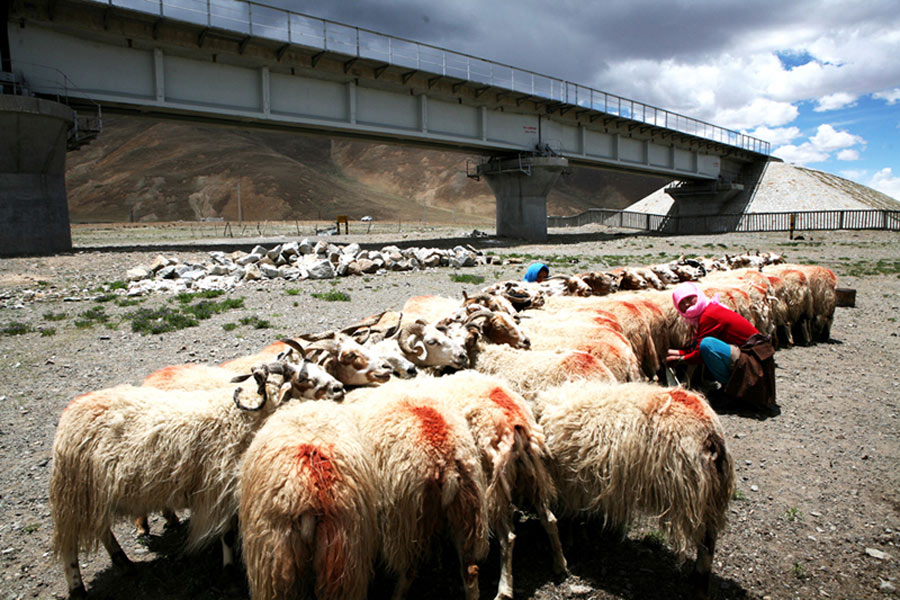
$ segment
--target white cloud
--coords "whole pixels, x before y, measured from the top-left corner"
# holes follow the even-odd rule
[[[859,152],[851,147],[866,144],[865,138],[845,131],[838,131],[828,124],[823,124],[818,127],[815,135],[799,145],[791,144],[786,144],[775,149],[772,154],[789,162],[802,165],[825,161],[830,158],[832,152],[839,151],[837,158],[841,160],[855,160],[859,158]]]
[[[748,132],[748,135],[770,142],[773,147],[786,144],[800,136],[801,132],[798,127],[772,128],[761,126],[752,131]]]
[[[794,120],[799,115],[798,107],[786,102],[780,102],[763,98],[755,98],[749,103],[736,108],[728,108],[717,111],[712,118],[713,122],[722,126],[735,129],[744,129],[756,126],[778,126],[786,124]]]
[[[845,131],[838,131],[828,124],[823,124],[818,127],[816,135],[810,138],[810,143],[817,149],[826,152],[832,152],[836,150],[847,148],[859,144],[866,144],[864,138]]]
[[[817,149],[807,142],[799,145],[790,144],[779,147],[772,151],[772,155],[782,159],[787,162],[802,165],[824,161],[829,158],[829,154]]]
[[[872,178],[868,185],[870,187],[888,195],[895,199],[900,200],[900,176],[894,176],[890,167],[886,167],[877,172]]]
[[[900,88],[896,88],[892,90],[887,90],[873,94],[873,98],[878,99],[882,99],[886,101],[888,105],[892,105],[900,101]]]
[[[815,112],[823,112],[831,110],[835,110],[855,105],[857,96],[842,92],[837,92],[817,99],[817,105],[814,109]]]

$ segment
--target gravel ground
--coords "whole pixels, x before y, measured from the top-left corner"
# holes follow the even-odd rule
[[[593,227],[555,231],[546,245],[519,244],[493,238],[463,238],[461,228],[439,227],[427,230],[336,236],[337,243],[438,245],[464,243],[504,256],[553,257],[553,273],[661,261],[681,254],[716,255],[750,248],[784,253],[790,261],[823,264],[839,273],[839,286],[857,289],[855,308],[838,308],[830,343],[782,350],[776,355],[779,415],[761,420],[733,414],[722,415],[729,449],[735,459],[738,487],[714,562],[713,597],[718,599],[835,598],[896,598],[900,572],[900,395],[900,263],[895,232],[846,232],[805,234],[806,240],[789,241],[786,234],[732,234],[717,236],[667,237],[636,235]],[[227,297],[244,299],[244,307],[215,315],[196,327],[158,335],[134,334],[122,316],[138,308],[175,307],[170,297],[155,296],[134,307],[95,301],[103,284],[124,279],[127,268],[148,263],[159,253],[187,259],[205,259],[207,250],[275,244],[285,238],[232,239],[173,234],[161,242],[145,229],[75,229],[75,252],[56,256],[0,259],[0,328],[22,323],[35,331],[0,337],[0,599],[63,598],[67,593],[61,569],[48,553],[52,527],[47,496],[52,441],[60,412],[74,395],[122,383],[136,383],[158,367],[187,362],[216,363],[257,350],[279,336],[343,326],[371,313],[400,306],[411,295],[435,293],[457,297],[482,286],[452,282],[449,269],[314,282],[271,281],[237,288]],[[568,549],[571,573],[564,581],[552,578],[548,548],[539,526],[530,521],[520,523],[515,559],[516,597],[540,599],[664,599],[688,597],[682,567],[651,528],[636,526],[624,539],[588,532],[588,540]],[[139,543],[130,524],[124,523],[115,530],[128,555],[141,563],[135,575],[123,575],[112,568],[104,551],[83,558],[83,572],[90,593],[96,598],[171,599],[247,598],[246,588],[221,578],[217,546],[194,557],[180,554],[185,527],[165,530],[159,516],[151,519],[154,535]],[[460,598],[453,556],[438,557],[414,584],[412,598]],[[485,277],[485,283],[520,276],[521,265],[490,266],[464,270]],[[499,568],[495,549],[482,568],[482,596],[493,597]],[[109,317],[108,325],[75,326],[80,314],[100,306]],[[311,297],[310,292],[345,291],[350,302],[327,302]],[[386,597],[390,582],[379,574],[373,584],[371,597]],[[260,330],[239,321],[253,316],[272,324]]]

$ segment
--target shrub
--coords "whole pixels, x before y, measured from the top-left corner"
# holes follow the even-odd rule
[[[479,284],[483,283],[485,279],[483,276],[471,274],[460,274],[451,274],[450,276],[451,280],[458,283],[462,283]]]
[[[319,293],[315,293],[315,292],[311,294],[313,297],[327,301],[350,301],[350,296],[343,292],[339,291],[331,291],[329,292]]]
[[[25,323],[13,321],[3,326],[2,330],[2,334],[8,336],[22,335],[34,331],[31,325]]]

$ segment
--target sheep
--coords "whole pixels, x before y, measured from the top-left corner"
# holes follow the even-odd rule
[[[560,541],[555,517],[550,508],[556,497],[556,490],[545,464],[547,453],[542,430],[535,420],[529,405],[502,379],[467,370],[440,379],[420,378],[415,382],[422,394],[441,402],[463,415],[475,440],[488,484],[485,495],[488,523],[500,545],[501,574],[496,600],[511,600],[513,593],[512,555],[515,538],[513,518],[516,505],[524,502],[535,509],[550,539],[556,574],[566,573],[567,566]]]
[[[508,300],[515,310],[520,311],[530,308],[538,308],[543,305],[546,295],[544,291],[525,282],[521,281],[506,281],[499,282],[483,288],[482,293],[503,297]]]
[[[591,289],[591,295],[596,296],[606,295],[618,291],[618,283],[617,278],[610,274],[602,271],[593,271],[576,275]]]
[[[420,319],[427,323],[436,323],[449,314],[460,308],[462,304],[460,300],[433,295],[426,295],[422,296],[415,296],[408,299],[401,310],[401,313],[405,319]]]
[[[458,369],[467,367],[468,359],[463,342],[455,340],[448,336],[447,327],[431,325],[420,319],[414,321],[406,323],[401,327],[397,337],[398,345],[406,357],[418,367],[443,367],[447,366]]]
[[[459,414],[431,398],[429,392],[417,390],[417,380],[394,380],[377,388],[360,388],[350,393],[347,400],[367,444],[367,451],[374,461],[378,491],[377,509],[379,516],[382,561],[397,581],[393,597],[398,599],[406,596],[418,565],[445,523],[458,553],[466,599],[473,600],[478,598],[478,562],[486,555],[488,548],[488,532],[485,508],[485,483],[478,450],[465,422]]]
[[[232,562],[230,533],[237,510],[234,494],[238,459],[261,424],[287,398],[296,394],[299,370],[282,376],[274,369],[263,368],[253,373],[258,386],[253,389],[228,387],[209,390],[179,391],[124,385],[77,396],[62,413],[54,441],[50,492],[51,512],[54,522],[53,553],[62,561],[70,595],[80,598],[86,594],[78,563],[78,549],[93,550],[101,541],[116,566],[131,565],[109,528],[118,517],[145,515],[156,510],[190,508],[192,513],[187,546],[190,551],[198,548],[213,536],[223,535],[223,562],[227,567]]]
[[[559,493],[561,514],[568,516],[584,515],[601,518],[605,524],[622,528],[639,517],[653,517],[668,534],[677,552],[682,555],[690,544],[696,547],[697,555],[692,577],[700,593],[708,598],[712,561],[716,540],[725,523],[727,507],[734,490],[733,462],[725,447],[724,434],[718,418],[703,397],[679,387],[664,388],[648,383],[609,385],[592,382],[577,382],[544,391],[537,395],[536,410],[552,457],[551,466]]]
[[[530,399],[540,390],[574,380],[595,380],[609,382],[616,382],[616,376],[604,362],[589,352],[565,348],[554,350],[525,350],[497,344],[489,343],[479,339],[470,354],[472,368],[485,374],[502,376],[518,394]]]
[[[528,311],[527,318],[523,318],[521,325],[531,341],[533,350],[576,350],[588,353],[600,360],[613,374],[616,380],[621,382],[639,380],[641,376],[639,360],[630,342],[623,334],[616,319],[609,314],[593,313],[586,311]]]
[[[784,328],[778,331],[788,346],[795,344],[808,345],[811,340],[809,328],[809,322],[814,316],[814,310],[813,299],[807,275],[801,270],[792,265],[765,266],[762,272],[769,277],[771,285],[770,289],[773,295],[783,300],[787,308],[787,321]]]
[[[281,409],[259,430],[243,457],[240,470],[240,499],[239,520],[241,524],[242,550],[251,596],[255,600],[280,600],[288,598],[313,597],[323,600],[361,600],[365,598],[378,546],[376,511],[377,483],[373,464],[355,421],[346,407],[330,403],[303,403]]]

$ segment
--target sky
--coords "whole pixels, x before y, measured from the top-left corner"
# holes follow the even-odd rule
[[[261,0],[266,4],[472,55],[601,90],[749,134],[771,142],[771,153],[787,162],[840,175],[900,199],[900,0],[667,0],[329,0]]]

